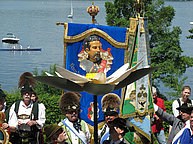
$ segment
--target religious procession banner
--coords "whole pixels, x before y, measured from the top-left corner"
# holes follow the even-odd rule
[[[120,116],[128,119],[138,132],[139,132],[144,136],[150,141],[151,141],[151,132],[150,119],[149,115],[153,112],[153,103],[152,99],[150,75],[149,75],[144,76],[144,77],[129,85],[123,90],[120,109]],[[140,17],[135,19],[130,19],[130,29],[134,29],[133,30],[130,34],[129,45],[129,49],[130,53],[128,53],[127,61],[130,63],[130,67],[132,67],[136,65],[139,61],[143,60],[142,64],[137,68],[148,67],[150,66],[150,56],[149,47],[148,28],[147,19],[142,17]]]
[[[110,75],[123,65],[124,65],[126,59],[127,53],[129,34],[129,29],[125,28],[105,26],[92,24],[85,24],[65,23],[64,26],[64,68],[72,72],[83,75],[91,79],[98,73],[102,71],[106,72],[108,77]],[[85,92],[81,92],[81,101],[80,99],[81,106],[81,110],[80,117],[85,121],[92,127],[94,124],[94,119],[93,112],[94,114],[93,108],[94,110],[93,103],[93,95]],[[102,112],[101,105],[101,100],[103,96],[99,95],[97,100],[98,112],[97,110],[98,115],[98,119],[99,127],[100,129],[100,125],[104,120],[104,116]],[[113,92],[121,96],[121,89]],[[96,40],[99,42],[92,42],[92,40]],[[88,46],[91,49],[87,49]]]

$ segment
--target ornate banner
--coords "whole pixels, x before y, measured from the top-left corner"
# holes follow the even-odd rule
[[[127,86],[124,90],[124,95],[122,92],[120,112],[120,116],[125,118],[129,118],[130,123],[143,135],[148,139],[151,140],[150,135],[151,137],[151,132],[150,119],[145,116],[147,116],[151,113],[153,112],[153,105],[152,100],[151,87],[150,76],[148,75]],[[149,43],[148,34],[147,19],[142,17],[141,16],[138,20],[138,25],[137,23],[135,42],[134,48],[129,57],[128,61],[131,62],[131,67],[135,66],[139,61],[143,60],[142,64],[137,68],[148,67],[150,66],[150,62]],[[131,25],[133,20],[131,18]]]
[[[88,78],[93,78],[98,72],[103,71],[107,73],[107,76],[111,75],[114,72],[124,64],[125,57],[127,57],[127,53],[129,34],[129,29],[126,28],[97,25],[91,24],[85,24],[65,23],[64,26],[64,68],[72,72],[84,75]],[[93,118],[93,96],[85,92],[82,92],[80,101],[81,105],[81,110],[80,117],[84,120],[89,124],[91,129],[94,124]],[[98,108],[98,119],[99,127],[100,129],[100,125],[104,120],[104,116],[102,112],[101,105],[101,100],[103,96],[98,96],[98,104],[97,102]],[[118,90],[113,92],[121,96],[121,90]],[[86,47],[95,45],[95,49],[87,49]],[[92,41],[93,38],[96,41]]]

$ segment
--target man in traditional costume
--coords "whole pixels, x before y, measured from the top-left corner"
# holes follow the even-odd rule
[[[83,42],[83,50],[78,54],[79,58],[78,61],[80,61],[80,67],[88,73],[98,73],[101,71],[106,72],[111,69],[111,66],[113,58],[110,52],[110,49],[106,49],[108,50],[106,51],[102,49],[102,45],[98,36],[94,35],[92,35],[87,37],[86,37]]]
[[[32,76],[32,74],[28,72],[26,72],[21,75],[18,84],[18,88],[19,86],[21,94],[23,98],[23,99],[14,103],[11,107],[10,109],[9,116],[8,125],[17,129],[17,134],[14,139],[15,140],[17,140],[17,142],[15,141],[12,143],[26,143],[37,144],[41,143],[39,140],[39,135],[43,126],[44,126],[46,118],[45,115],[45,107],[43,107],[37,103],[33,103],[33,101],[31,101],[31,94],[33,91],[32,86],[35,87],[35,81],[28,78],[30,76]]]
[[[172,142],[172,144],[192,144],[193,142],[193,138],[192,140],[193,134],[193,111],[191,111],[191,114],[190,119],[184,128],[180,130],[174,138]]]
[[[110,136],[108,124],[110,122],[119,117],[118,116],[118,115],[120,103],[120,99],[118,95],[113,93],[109,93],[107,94],[103,97],[101,101],[102,105],[102,110],[104,114],[105,118],[105,122],[106,122],[104,126],[99,131],[100,142],[101,144],[105,141],[103,140],[110,140]],[[127,127],[129,131],[134,132],[134,128],[132,127],[130,127],[129,123],[127,120],[127,124],[126,128]],[[126,140],[125,142],[127,143]]]
[[[169,135],[167,142],[167,144],[171,144],[173,140],[173,139],[178,132],[183,128],[185,127],[186,123],[190,118],[191,110],[192,112],[193,108],[191,104],[189,103],[185,103],[183,104],[176,109],[181,111],[180,112],[181,117],[180,118],[176,118],[173,114],[169,114],[166,112],[165,112],[155,104],[154,105],[154,109],[156,113],[157,116],[162,120],[166,122],[172,126],[172,129]]]
[[[109,121],[113,121],[116,118],[118,118],[118,112],[120,103],[120,99],[118,95],[113,93],[108,93],[110,94],[107,94],[103,97],[101,101],[102,105],[102,110],[104,114],[105,118],[105,122],[106,122],[102,129],[99,130],[100,143],[102,144],[104,140],[109,140],[109,136],[110,136],[109,132],[109,128],[107,124]]]
[[[60,100],[59,105],[60,108],[62,113],[67,117],[57,125],[61,126],[64,129],[68,138],[66,141],[67,143],[72,144],[89,144],[90,142],[90,134],[88,126],[85,121],[84,121],[79,118],[80,112],[80,99],[77,94],[71,92],[67,92],[63,94]]]

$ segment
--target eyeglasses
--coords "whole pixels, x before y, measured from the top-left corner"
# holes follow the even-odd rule
[[[70,111],[68,112],[67,113],[67,114],[71,114],[76,113],[77,115],[78,111]]]
[[[27,95],[27,94],[31,96],[31,92],[23,92],[22,95]]]

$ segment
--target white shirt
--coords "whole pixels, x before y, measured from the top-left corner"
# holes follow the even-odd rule
[[[17,128],[18,128],[18,120],[22,122],[23,123],[25,123],[31,120],[29,119],[18,119],[16,114],[14,110],[15,108],[15,103],[11,106],[9,116],[9,120],[8,122],[9,126],[13,126]],[[44,126],[46,118],[45,115],[45,106],[42,104],[38,104],[39,108],[37,109],[39,109],[38,114],[38,120],[36,120],[37,124],[38,124],[38,128],[42,128]],[[33,106],[33,102],[31,100],[31,103],[27,106],[25,105],[23,101],[21,101],[19,105],[18,114],[19,115],[25,114],[26,115],[31,115],[32,110]],[[32,115],[32,120],[34,117],[34,115]]]
[[[177,100],[174,100],[172,106],[173,113],[175,117],[179,116],[179,110],[175,109],[179,107],[179,104]],[[185,102],[182,102],[182,98],[180,98],[180,105],[181,105]],[[191,100],[191,101],[193,105],[193,100]]]
[[[0,111],[5,112],[6,108],[6,103],[5,101],[3,109]]]
[[[104,140],[109,140],[109,136],[110,136],[109,132],[109,128],[107,124],[105,123],[102,128],[98,130],[98,136],[101,140],[100,139],[100,144],[102,144]],[[102,135],[101,137],[101,133],[105,133]],[[104,132],[104,130],[105,130],[105,131]]]

